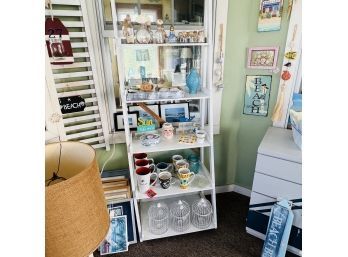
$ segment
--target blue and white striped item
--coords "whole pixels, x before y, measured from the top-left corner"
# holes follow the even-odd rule
[[[263,248],[262,252],[261,257],[283,257],[285,256],[289,238],[294,216],[293,212],[291,210],[292,203],[286,200],[282,200],[275,204],[272,208],[270,216]]]

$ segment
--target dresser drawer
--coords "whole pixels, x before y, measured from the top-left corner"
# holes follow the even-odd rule
[[[293,182],[298,184],[302,184],[302,165],[299,163],[288,161],[281,159],[268,156],[260,154],[257,155],[256,169],[254,169],[258,172]]]
[[[257,211],[268,216],[270,215],[271,209],[276,201],[277,200],[266,196],[252,191],[250,201],[249,210]],[[293,225],[299,228],[302,228],[302,199],[300,198],[293,203],[293,209],[292,211],[294,215]],[[293,199],[288,199],[291,200],[295,200]]]
[[[289,200],[302,198],[302,187],[301,185],[284,180],[259,173],[255,171],[253,186],[252,191],[271,197],[277,199],[277,197],[281,197],[285,198]]]

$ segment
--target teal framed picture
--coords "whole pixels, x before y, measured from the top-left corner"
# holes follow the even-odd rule
[[[244,102],[243,114],[249,115],[260,116],[268,116],[269,102],[270,94],[272,79],[272,75],[246,75],[246,80]]]

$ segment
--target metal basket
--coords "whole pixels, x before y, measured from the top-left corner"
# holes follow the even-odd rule
[[[164,203],[159,202],[152,205],[150,207],[148,211],[149,225],[149,231],[154,234],[159,235],[163,234],[168,231],[169,223],[169,210],[168,206]]]
[[[176,231],[178,232],[182,232],[187,230],[190,226],[190,208],[189,204],[185,201],[184,200],[180,200],[171,204],[170,209],[170,218],[171,228]]]
[[[203,197],[202,198],[197,200],[193,202],[192,207],[192,224],[196,227],[200,229],[205,229],[209,227],[212,222],[213,216],[213,209],[211,204],[208,200]]]

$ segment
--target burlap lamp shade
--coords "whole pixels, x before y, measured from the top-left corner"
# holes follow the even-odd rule
[[[66,180],[56,180],[45,188],[45,225],[46,233],[45,238],[46,257],[86,257],[95,250],[106,236],[109,226],[109,217],[97,163],[95,150],[89,145],[77,142],[61,142],[63,143],[47,144],[45,150],[45,166],[46,180],[50,179],[59,166],[59,171],[58,176],[66,178]],[[59,165],[59,156],[61,156]]]

